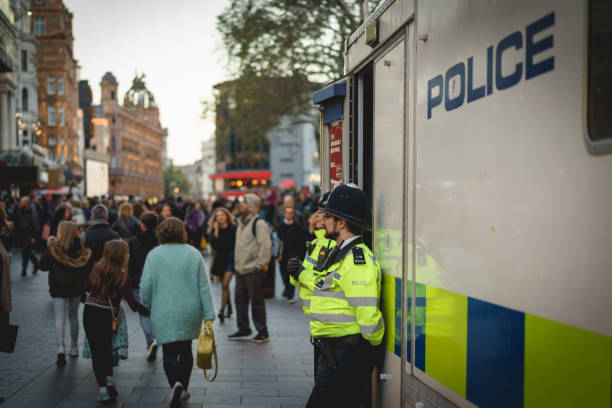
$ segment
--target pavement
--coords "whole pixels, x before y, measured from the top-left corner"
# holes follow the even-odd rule
[[[216,319],[214,327],[219,359],[219,375],[212,384],[204,380],[203,371],[194,364],[190,386],[191,398],[182,404],[187,408],[206,407],[227,408],[234,407],[269,408],[304,407],[313,385],[313,360],[307,321],[298,303],[288,304],[281,299],[282,280],[276,276],[276,297],[267,301],[267,314],[270,342],[259,344],[243,341],[228,341],[227,336],[237,330],[235,315],[222,324]],[[90,360],[80,357],[67,357],[68,363],[60,369],[55,364],[57,349],[54,330],[54,320],[46,272],[20,277],[21,261],[17,253],[11,253],[11,266],[13,311],[10,315],[10,322],[19,326],[16,348],[13,354],[0,353],[0,397],[6,398],[1,408],[18,407],[34,408],[43,407],[82,408],[103,406],[96,402],[98,391]],[[129,358],[120,362],[113,373],[120,397],[114,402],[104,406],[132,408],[141,407],[155,408],[168,406],[170,389],[163,371],[161,346],[155,362],[146,362],[146,343],[137,315],[124,305],[128,320],[129,342]],[[221,285],[215,283],[211,285],[216,311],[220,303]],[[80,317],[79,353],[83,351],[82,304],[79,311]],[[70,343],[67,321],[66,344]],[[194,358],[197,340],[193,344]]]

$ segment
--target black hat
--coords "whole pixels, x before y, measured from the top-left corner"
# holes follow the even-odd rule
[[[323,193],[317,204],[318,208],[325,207],[330,194],[329,190],[328,192]]]
[[[355,184],[345,184],[338,186],[332,191],[327,200],[325,207],[321,212],[329,214],[333,216],[344,220],[370,232],[371,228],[367,220],[368,209],[366,196]]]

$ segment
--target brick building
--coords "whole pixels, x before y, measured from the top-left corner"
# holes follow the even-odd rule
[[[101,104],[103,115],[108,120],[111,138],[110,149],[111,160],[110,177],[110,195],[130,195],[144,197],[159,197],[163,195],[164,191],[162,160],[162,154],[164,142],[164,131],[160,124],[158,108],[153,95],[146,87],[143,75],[134,77],[131,88],[124,97],[123,105],[119,104],[117,98],[118,83],[112,73],[108,72],[103,76],[101,83]]]
[[[32,30],[39,42],[37,60],[39,117],[42,132],[39,138],[39,143],[48,153],[50,159],[69,168],[78,176],[83,174],[80,158],[78,134],[78,96],[77,63],[73,55],[72,13],[66,8],[61,0],[31,0],[32,22]]]

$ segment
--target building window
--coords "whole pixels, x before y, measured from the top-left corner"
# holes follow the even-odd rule
[[[294,161],[294,159],[292,158],[281,158],[280,161],[282,163],[293,163]]]
[[[49,137],[48,140],[48,145],[51,146],[55,146],[56,144],[56,139],[53,137]]]
[[[60,164],[64,164],[65,162],[65,158],[63,150],[60,154],[59,162]]]
[[[55,152],[50,152],[49,151],[48,156],[51,161],[55,161],[56,160],[56,156]]]
[[[44,0],[36,0],[34,1],[35,5],[42,5],[44,4]]]
[[[612,151],[612,118],[610,114],[612,107],[612,49],[610,45],[612,34],[609,17],[612,12],[612,4],[607,0],[590,0],[589,5],[588,58],[588,109],[587,121],[589,138],[591,143],[592,151],[596,153],[603,153]]]
[[[62,105],[59,109],[59,125],[61,126],[65,125],[64,108]]]
[[[57,90],[59,95],[63,95],[64,93],[64,78],[60,76],[57,80]]]
[[[50,126],[55,126],[56,124],[56,110],[54,106],[48,106],[47,109],[47,124]]]
[[[115,91],[111,91],[111,100],[115,100]]]
[[[28,55],[27,50],[22,50],[21,53],[21,65],[22,71],[28,71]]]
[[[25,112],[29,110],[28,92],[27,88],[23,88],[22,91],[22,111]]]
[[[55,94],[55,79],[53,76],[49,75],[48,77],[47,88],[47,94],[51,95]]]
[[[44,19],[42,18],[35,18],[34,21],[34,34],[39,36],[44,35],[45,27]]]

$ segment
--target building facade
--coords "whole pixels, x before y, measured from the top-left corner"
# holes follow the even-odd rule
[[[38,109],[42,132],[39,138],[39,144],[48,151],[49,158],[69,169],[77,176],[82,176],[83,172],[82,166],[79,162],[78,117],[77,113],[78,100],[77,62],[73,56],[72,13],[66,8],[61,0],[31,0],[32,22],[32,32],[39,41],[37,70],[38,78]]]
[[[38,88],[37,65],[37,52],[39,43],[32,31],[32,18],[31,13],[26,13],[22,18],[16,21],[16,25],[19,32],[19,45],[18,54],[19,70],[18,74],[19,80],[19,88],[17,92],[17,142],[18,146],[30,146],[39,144],[39,137],[41,133],[38,115]]]
[[[288,180],[298,187],[320,184],[320,172],[319,153],[316,138],[316,127],[314,123],[316,116],[300,118],[288,117],[283,117],[280,124],[267,134],[270,147],[270,159],[271,181],[272,185],[277,186]]]
[[[158,108],[153,95],[146,87],[143,75],[134,77],[131,87],[124,97],[123,105],[118,104],[118,84],[116,78],[108,71],[103,77],[101,83],[101,110],[108,121],[111,140],[109,152],[111,157],[109,194],[114,195],[131,195],[145,198],[150,197],[162,197],[164,188],[162,161],[162,154],[164,142],[164,131],[160,124]]]
[[[211,194],[215,191],[213,181],[211,177],[215,172],[216,167],[215,142],[215,138],[212,137],[202,142],[201,147],[202,158],[201,161],[201,188],[204,198],[209,198]]]
[[[19,31],[15,24],[20,19],[27,13],[27,3],[23,1],[2,1],[0,5],[0,47],[0,150],[4,162],[14,165],[18,164],[17,150],[18,146],[16,112],[17,114],[17,95],[19,88],[19,80],[18,76],[19,66],[17,57],[19,46]]]

